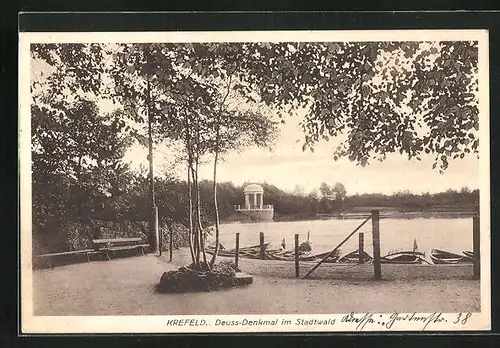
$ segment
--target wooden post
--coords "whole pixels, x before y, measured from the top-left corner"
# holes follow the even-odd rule
[[[159,253],[160,251],[160,247],[159,243],[160,239],[159,235],[158,214],[158,207],[154,206],[152,210],[151,220],[149,225],[150,231],[150,243],[151,249],[153,253]]]
[[[359,233],[359,245],[358,247],[359,259],[358,263],[360,264],[364,263],[364,257],[363,259],[364,251],[364,233],[360,232],[362,233]]]
[[[294,256],[295,262],[295,274],[296,278],[298,278],[300,277],[299,260],[299,234],[295,234],[295,252]]]
[[[479,216],[475,216],[474,218],[473,216],[473,257],[474,255],[473,263],[474,267],[473,268],[474,279],[480,279],[480,220]]]
[[[235,254],[235,265],[237,269],[239,265],[239,238],[240,234],[238,233],[236,233],[236,237]]]
[[[374,273],[376,281],[381,279],[381,271],[380,248],[380,242],[379,219],[379,210],[372,210],[372,229],[373,251],[373,255]]]
[[[303,279],[305,279],[315,270],[328,258],[336,251],[350,238],[363,226],[371,219],[371,216],[367,218],[355,229],[340,243],[330,252],[323,257],[319,262],[304,275]]]
[[[262,232],[259,233],[260,241],[260,259],[265,259],[265,250],[264,237],[264,233]]]
[[[172,262],[173,258],[173,232],[172,228],[170,228],[169,235],[169,261]]]

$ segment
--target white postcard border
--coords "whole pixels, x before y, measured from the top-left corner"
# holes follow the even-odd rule
[[[97,42],[105,43],[122,42],[240,42],[357,41],[398,41],[473,40],[479,42],[479,55],[480,121],[480,204],[481,218],[480,222],[481,236],[481,312],[471,314],[462,326],[460,322],[468,313],[415,313],[412,318],[428,316],[432,322],[426,326],[426,330],[445,331],[489,330],[491,326],[491,294],[490,277],[491,271],[490,232],[489,103],[489,75],[488,32],[484,30],[361,30],[357,31],[280,31],[198,32],[131,32],[27,33],[20,33],[19,42],[19,142],[20,208],[21,220],[20,227],[21,279],[21,329],[23,333],[183,333],[206,332],[272,332],[389,331],[423,331],[422,321],[409,319],[413,313],[398,313],[407,319],[395,322],[389,329],[387,325],[394,313],[354,313],[356,319],[368,321],[360,329],[359,322],[346,322],[341,320],[350,313],[323,315],[254,315],[236,316],[232,315],[188,316],[33,316],[33,285],[31,252],[32,248],[31,231],[32,218],[31,193],[31,152],[30,115],[30,43]],[[217,320],[232,321],[257,320],[279,320],[278,325],[215,325]],[[294,322],[298,320],[331,320],[329,325],[282,325],[282,319]],[[169,325],[169,320],[181,319],[204,320],[206,325]],[[367,317],[375,321],[370,323]]]

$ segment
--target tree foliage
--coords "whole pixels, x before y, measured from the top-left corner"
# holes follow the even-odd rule
[[[478,113],[477,42],[463,41],[448,42],[353,42],[208,44],[208,49],[203,43],[195,46],[198,55],[215,54],[232,67],[236,64],[240,83],[237,90],[252,101],[256,93],[263,102],[277,107],[293,115],[299,107],[307,110],[302,126],[305,135],[304,148],[311,148],[321,139],[328,140],[332,137],[344,136],[346,141],[336,150],[335,159],[344,156],[364,166],[372,158],[384,159],[387,153],[397,152],[419,160],[423,153],[433,153],[436,157],[434,168],[447,169],[449,158],[463,157],[469,153],[479,154],[477,147]],[[207,74],[214,74],[213,70],[207,69]]]
[[[478,154],[478,86],[477,69],[478,51],[477,42],[468,41],[434,42],[370,42],[198,43],[177,44],[173,43],[102,45],[94,44],[52,45],[34,46],[34,54],[57,66],[66,66],[59,78],[71,76],[83,91],[97,91],[102,74],[108,73],[114,81],[114,90],[138,121],[142,118],[136,108],[145,107],[144,91],[147,79],[155,92],[149,106],[155,110],[155,116],[173,120],[184,101],[198,102],[198,109],[207,105],[215,84],[234,74],[235,82],[232,89],[248,100],[266,103],[293,115],[300,107],[307,110],[302,126],[304,131],[304,148],[312,148],[319,140],[342,136],[345,140],[335,153],[335,158],[344,156],[364,166],[371,159],[384,159],[387,153],[398,152],[417,159],[423,154],[435,154],[435,167],[446,170],[450,158],[462,157],[471,153]],[[111,63],[103,64],[104,56],[110,56]],[[168,130],[177,129],[168,120]]]

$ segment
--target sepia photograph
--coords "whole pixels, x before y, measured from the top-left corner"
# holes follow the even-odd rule
[[[484,30],[423,30],[361,31],[270,31],[210,32],[20,33],[20,54],[21,322],[24,333],[215,332],[454,331],[490,329],[490,240],[488,32]]]

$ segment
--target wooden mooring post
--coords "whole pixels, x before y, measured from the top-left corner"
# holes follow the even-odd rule
[[[239,264],[239,238],[240,234],[238,233],[236,233],[235,257],[235,267],[238,268]]]
[[[260,256],[259,254],[260,259],[265,259],[265,248],[264,237],[264,233],[262,232],[259,233],[260,245]]]
[[[475,216],[474,218],[473,216],[473,257],[474,255],[473,264],[473,273],[474,279],[480,279],[480,220],[479,216]]]
[[[381,280],[381,270],[380,247],[380,241],[379,218],[379,210],[371,210],[372,216],[372,231],[373,249],[373,253],[374,275],[376,280]]]
[[[360,264],[364,263],[363,254],[364,256],[364,233],[360,232],[362,233],[359,233],[359,244],[358,248],[359,258],[358,263]]]
[[[336,251],[350,238],[363,226],[373,217],[369,216],[356,228],[341,242],[330,252],[327,254],[314,266],[303,276],[303,279],[306,279],[315,270],[328,258]]]
[[[294,256],[295,264],[295,274],[296,278],[298,278],[300,277],[299,258],[299,234],[295,234],[295,252]]]

